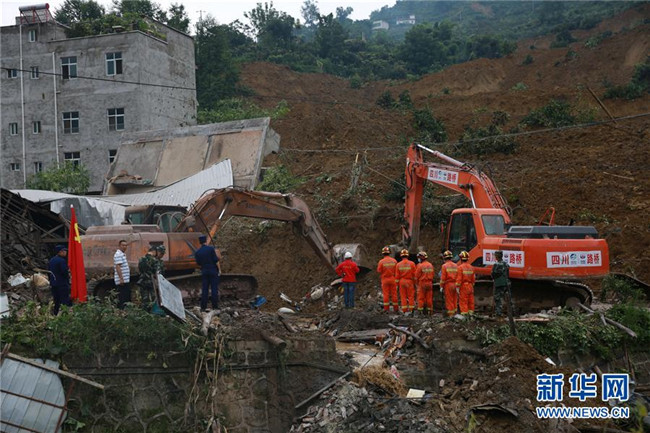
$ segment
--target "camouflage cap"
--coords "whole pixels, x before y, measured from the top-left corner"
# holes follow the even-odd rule
[[[166,249],[164,245],[158,245],[156,249],[158,253],[162,255],[166,253]]]

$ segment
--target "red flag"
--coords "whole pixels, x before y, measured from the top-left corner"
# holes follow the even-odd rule
[[[85,269],[83,258],[83,252],[78,227],[75,211],[71,204],[71,209],[70,232],[68,246],[68,264],[71,275],[71,299],[80,302],[87,302],[87,291]]]

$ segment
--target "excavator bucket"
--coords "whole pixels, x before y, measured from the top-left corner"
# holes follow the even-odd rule
[[[366,272],[373,268],[368,261],[369,256],[368,255],[365,247],[361,244],[349,243],[351,244],[336,244],[333,248],[336,259],[338,263],[343,262],[345,253],[349,251],[352,255],[352,258],[362,270]]]

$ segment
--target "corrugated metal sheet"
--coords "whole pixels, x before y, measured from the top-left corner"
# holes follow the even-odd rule
[[[226,159],[196,174],[157,190],[143,193],[106,196],[78,196],[57,192],[37,190],[13,190],[11,191],[30,201],[38,203],[50,203],[50,210],[70,220],[70,204],[74,205],[79,223],[86,227],[101,225],[119,225],[124,219],[124,207],[131,205],[177,205],[187,207],[198,199],[205,190],[216,188],[223,188],[233,185],[233,177],[231,161]]]
[[[11,359],[4,359],[0,367],[0,431],[8,433],[22,433],[30,431],[55,433],[57,425],[65,404],[65,394],[59,377],[54,373]],[[45,364],[51,367],[58,368],[59,364],[48,359]],[[55,407],[44,403],[47,402],[60,407]],[[30,400],[29,398],[41,400],[42,402]],[[24,428],[13,427],[17,425]],[[16,396],[8,393],[21,395]]]
[[[166,205],[177,205],[187,207],[198,199],[206,190],[213,189],[224,188],[233,185],[233,173],[230,159],[226,159],[196,174],[178,181],[158,190],[137,194],[131,194],[104,196],[102,197],[112,200],[131,205],[147,205],[151,204]]]

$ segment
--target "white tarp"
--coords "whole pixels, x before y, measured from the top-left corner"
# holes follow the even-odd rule
[[[37,190],[11,190],[16,194],[27,200],[37,203],[49,203],[51,211],[59,214],[69,220],[71,215],[70,205],[74,206],[79,224],[85,227],[107,225],[119,225],[124,219],[125,207],[132,205],[175,205],[187,207],[198,199],[206,190],[233,186],[233,174],[230,160],[226,159],[200,172],[162,188],[144,193],[106,196],[79,196],[57,192]]]

